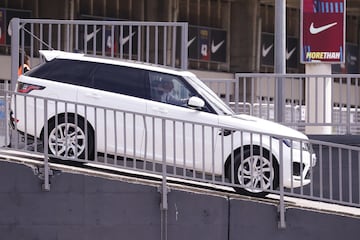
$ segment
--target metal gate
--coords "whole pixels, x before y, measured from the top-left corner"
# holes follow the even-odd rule
[[[10,23],[12,64],[11,73],[11,89],[14,89],[19,63],[23,63],[25,54],[29,55],[32,66],[39,62],[39,50],[60,50],[70,52],[83,52],[87,54],[105,57],[118,58],[144,62],[161,65],[187,69],[188,59],[187,49],[188,33],[188,24],[179,22],[139,22],[117,21],[95,21],[73,20],[23,19],[13,18]]]

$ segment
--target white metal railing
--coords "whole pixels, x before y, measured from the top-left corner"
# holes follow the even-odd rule
[[[168,176],[232,187],[236,189],[249,188],[244,182],[239,181],[243,176],[236,175],[238,164],[246,162],[247,156],[253,156],[257,154],[265,159],[270,159],[270,166],[275,169],[268,177],[277,176],[278,182],[272,182],[270,187],[265,191],[283,196],[293,196],[358,207],[360,206],[360,147],[310,140],[317,156],[317,164],[306,171],[306,178],[312,181],[305,186],[305,180],[300,180],[300,187],[295,188],[298,183],[290,176],[299,176],[306,168],[305,161],[295,162],[292,156],[290,160],[284,158],[286,150],[282,144],[276,145],[277,141],[285,141],[305,143],[303,139],[284,137],[281,133],[270,135],[253,131],[246,131],[241,128],[231,129],[227,126],[205,124],[201,124],[191,121],[184,121],[156,116],[150,114],[106,108],[80,103],[69,102],[20,94],[7,91],[6,96],[13,96],[12,110],[20,117],[23,125],[21,129],[23,138],[18,135],[16,128],[20,123],[15,121],[15,129],[11,138],[11,148],[19,151],[36,152],[44,155],[45,162],[49,159],[59,159],[84,162],[90,162],[163,175],[165,180]],[[84,148],[84,154],[76,156],[81,147],[74,147],[65,141],[67,135],[55,134],[53,130],[65,124],[70,124],[80,127],[86,137],[77,134],[73,139],[72,143],[76,142]],[[139,129],[143,130],[144,138],[135,137]],[[251,143],[237,146],[235,142],[245,142],[246,138]],[[274,154],[270,155],[259,149],[266,149]],[[267,167],[257,169],[258,172],[267,171]],[[60,156],[65,152],[73,152],[67,156]],[[7,123],[1,127],[8,128]],[[273,139],[271,144],[268,139]],[[251,153],[246,154],[251,148]],[[258,189],[263,188],[259,184]],[[47,134],[52,137],[46,138]]]
[[[12,77],[12,86],[13,88],[17,78],[17,71],[20,53],[20,62],[23,61],[25,51],[29,56],[33,65],[37,63],[38,54],[39,50],[47,50],[52,49],[65,51],[69,52],[78,51],[93,55],[107,57],[126,59],[151,63],[161,65],[187,69],[188,59],[187,51],[188,29],[188,24],[184,22],[149,22],[115,21],[62,20],[40,19],[21,19],[13,18],[10,24],[11,29]]]
[[[282,112],[281,123],[303,131],[309,134],[360,134],[360,99],[359,95],[360,91],[360,75],[356,74],[348,75],[318,75],[296,74],[255,74],[237,73],[235,79],[228,80],[202,79],[230,105],[235,112],[248,114],[271,120],[276,120],[276,113],[278,108],[282,108]],[[283,96],[284,102],[280,103],[277,102],[277,90],[276,83],[279,78],[283,78],[284,88]]]

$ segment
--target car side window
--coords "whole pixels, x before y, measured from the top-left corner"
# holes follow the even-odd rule
[[[180,77],[174,75],[162,73],[154,72],[149,72],[150,97],[151,100],[162,102],[174,105],[183,106],[187,106],[187,100],[192,96],[197,94],[191,90],[183,81]]]
[[[94,82],[94,86],[96,89],[133,96],[135,97],[146,98],[145,80],[144,78],[145,70],[139,69],[123,66],[108,64],[98,64],[93,76]]]
[[[28,75],[32,77],[38,77],[36,78],[46,79],[58,82],[66,83],[88,87],[92,86],[91,85],[90,73],[94,68],[96,64],[91,62],[63,59],[55,59],[45,63],[34,69],[30,71]]]

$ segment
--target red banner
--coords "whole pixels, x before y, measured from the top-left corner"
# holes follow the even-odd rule
[[[331,63],[343,63],[345,60],[345,12],[346,8],[345,4],[345,0],[302,0],[302,23],[301,30],[302,28],[301,37],[301,62],[304,63],[324,62]]]
[[[4,9],[0,9],[0,45],[4,45],[6,42],[6,33],[5,16],[5,11]]]

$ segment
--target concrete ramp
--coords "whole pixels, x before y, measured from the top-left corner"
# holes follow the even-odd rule
[[[218,240],[259,239],[287,239],[298,240],[325,239],[329,240],[348,239],[360,239],[360,216],[357,208],[349,208],[345,211],[334,210],[317,207],[300,206],[289,198],[286,203],[286,229],[278,228],[278,201],[275,196],[265,199],[256,199],[225,192],[186,186],[178,183],[169,185],[167,217],[162,217],[160,205],[161,197],[159,191],[160,181],[130,177],[119,174],[52,163],[51,191],[42,191],[41,163],[34,159],[26,160],[16,157],[0,160],[0,227],[1,239],[13,240],[22,239],[75,239],[79,240],[120,239],[137,239],[158,240],[165,236],[171,240],[196,239]]]

